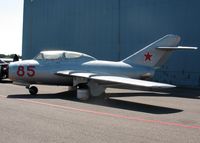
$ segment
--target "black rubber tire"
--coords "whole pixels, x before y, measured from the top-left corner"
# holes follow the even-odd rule
[[[32,95],[36,95],[38,92],[38,88],[34,86],[33,86],[29,88],[29,93]]]

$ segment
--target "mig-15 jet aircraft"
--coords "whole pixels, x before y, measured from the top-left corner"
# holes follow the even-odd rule
[[[161,66],[165,62],[172,51],[177,50],[191,50],[198,49],[195,47],[187,47],[177,46],[180,41],[180,37],[176,35],[167,35],[162,38],[156,41],[149,45],[126,58],[118,62],[98,60],[91,56],[83,53],[68,51],[43,51],[38,54],[34,59],[30,60],[26,60],[15,62],[9,64],[9,78],[16,84],[25,86],[29,91],[31,95],[36,95],[38,91],[37,87],[30,85],[35,84],[58,85],[63,85],[75,87],[77,90],[77,98],[82,100],[86,100],[90,97],[95,96],[99,96],[104,93],[106,88],[110,85],[115,84],[119,84],[126,85],[134,87],[157,88],[171,88],[176,86],[157,82],[148,81],[144,80],[153,77],[156,68]]]

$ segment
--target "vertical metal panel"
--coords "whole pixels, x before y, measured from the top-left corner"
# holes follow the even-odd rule
[[[118,3],[115,2],[115,0],[68,0],[34,0],[33,2],[29,1],[25,1],[25,8],[24,25],[30,25],[24,27],[23,57],[30,58],[34,54],[38,53],[40,50],[49,49],[58,49],[73,50],[83,52],[94,55],[101,59],[118,59],[119,51],[115,49],[118,45]],[[33,52],[30,54],[25,50],[27,46],[31,46],[28,49]],[[32,39],[32,42],[29,40]],[[31,34],[31,38],[29,37]]]

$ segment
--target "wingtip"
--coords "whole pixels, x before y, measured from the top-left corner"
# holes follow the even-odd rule
[[[168,84],[164,83],[160,83],[163,84],[159,87],[154,87],[157,88],[163,88],[161,89],[166,88],[164,89],[176,88],[176,85]]]

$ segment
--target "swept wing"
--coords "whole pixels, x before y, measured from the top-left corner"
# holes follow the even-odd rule
[[[149,81],[142,80],[138,79],[134,79],[126,77],[115,76],[111,75],[104,75],[96,73],[92,73],[76,71],[59,71],[55,74],[62,76],[70,76],[80,78],[84,78],[93,80],[98,81],[102,81],[106,83],[117,83],[129,85],[140,87],[155,88],[171,88],[175,87],[174,85],[162,83]]]

